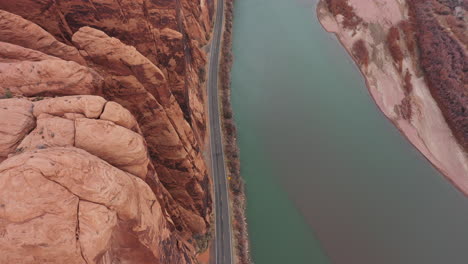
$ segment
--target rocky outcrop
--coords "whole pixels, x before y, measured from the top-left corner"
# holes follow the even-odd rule
[[[85,63],[84,59],[79,55],[77,49],[59,42],[38,26],[16,15],[0,10],[0,94],[11,93],[15,95],[35,96],[85,94],[99,94],[102,87],[103,80],[95,71],[78,63]],[[55,56],[60,56],[63,60]]]
[[[19,16],[0,9],[0,41],[11,43],[20,46],[34,50],[69,61],[73,61],[81,64],[85,63],[75,47],[70,46],[60,42],[39,26],[26,20]],[[1,2],[0,4],[7,4]]]
[[[135,115],[147,142],[149,150],[160,179],[172,195],[181,205],[181,209],[189,220],[175,225],[188,227],[192,233],[204,233],[206,228],[207,214],[204,210],[208,205],[209,200],[206,193],[198,191],[207,189],[207,172],[201,155],[199,142],[194,135],[193,131],[188,122],[184,119],[182,110],[169,89],[169,85],[162,71],[149,60],[133,48],[124,44],[115,38],[111,38],[101,31],[88,27],[83,27],[73,36],[72,40],[85,56],[105,78],[106,86],[104,90],[105,96],[123,105]]]
[[[7,154],[8,158],[0,164],[0,233],[0,263],[111,263],[118,259],[127,263],[169,263],[165,260],[189,254],[188,248],[178,248],[174,243],[178,235],[172,232],[173,226],[156,195],[145,181],[147,177],[156,177],[148,169],[148,155],[144,139],[140,134],[99,116],[109,104],[128,119],[119,118],[121,124],[135,124],[133,117],[122,107],[96,96],[55,97],[34,102],[23,99],[0,99],[0,108],[23,114],[28,122],[22,122],[21,130],[7,121],[15,115],[1,115],[2,128],[7,131],[18,131],[15,144],[2,144],[1,152]],[[165,255],[169,249],[174,256]]]
[[[149,1],[145,0],[93,1],[64,0],[60,1],[44,1],[22,0],[14,1],[0,0],[0,9],[13,13],[35,23],[50,33],[61,42],[71,46],[73,34],[86,25],[98,29],[120,40],[127,45],[131,46],[162,70],[166,75],[169,87],[183,111],[185,119],[194,127],[198,136],[203,140],[205,133],[205,113],[203,105],[205,94],[200,83],[206,60],[205,56],[200,47],[207,43],[211,31],[214,0],[177,0],[169,1],[163,0]],[[19,25],[24,26],[19,22],[8,21],[7,25],[12,25],[14,30]],[[56,53],[41,52],[57,56]],[[32,47],[12,42],[21,46]]]
[[[24,61],[18,62],[0,63],[0,94],[4,94],[8,90],[14,95],[36,96],[39,95],[45,96],[56,95],[90,94],[99,94],[99,87],[102,82],[102,78],[89,68],[82,66],[74,62],[54,59],[46,59],[38,61]]]
[[[193,263],[196,254],[194,236],[201,237],[209,230],[211,210],[211,184],[202,154],[205,143],[205,93],[202,88],[206,56],[202,49],[209,39],[214,8],[212,0],[148,1],[55,1],[51,2],[23,0],[13,2],[0,0],[0,65],[0,104],[0,243],[0,263],[189,263]]]
[[[24,99],[4,99],[0,101],[0,116],[2,117],[0,120],[0,134],[2,135],[0,138],[0,161],[4,160],[8,155],[14,151],[16,147],[25,136],[30,131],[35,127],[35,121],[32,112],[32,103]]]
[[[468,108],[466,78],[466,32],[466,6],[460,1],[424,0],[417,1],[335,0],[322,0],[317,8],[318,16],[325,29],[336,34],[341,42],[354,58],[365,78],[370,92],[379,107],[384,113],[427,158],[464,193],[468,195],[468,159],[466,143],[468,115],[465,109]]]
[[[54,147],[20,154],[10,158],[1,164],[0,169],[2,192],[0,196],[3,206],[1,215],[3,236],[0,240],[1,263],[101,263],[107,259],[111,260],[122,259],[131,260],[134,254],[145,261],[139,263],[159,262],[162,254],[161,242],[170,235],[167,229],[165,233],[161,209],[149,187],[136,177],[117,169],[99,158],[79,149]],[[120,248],[127,248],[124,238],[118,239],[119,236],[129,236],[134,234],[136,242],[129,245],[134,251],[129,254]],[[35,250],[36,254],[31,254],[30,250]],[[83,184],[90,181],[94,184]],[[129,234],[118,234],[125,231]],[[101,223],[93,227],[97,223]]]

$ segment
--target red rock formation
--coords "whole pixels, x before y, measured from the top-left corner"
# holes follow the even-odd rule
[[[63,1],[0,0],[0,8],[20,16],[37,24],[49,32],[61,42],[71,45],[71,40],[74,33],[84,26],[89,26],[100,30],[112,37],[116,37],[124,43],[134,47],[154,64],[165,72],[171,90],[174,94],[184,113],[184,117],[195,127],[202,140],[205,134],[204,120],[205,114],[203,110],[204,94],[200,86],[198,73],[200,68],[204,67],[206,59],[200,49],[202,45],[206,44],[211,30],[211,23],[213,0],[174,0],[170,1],[164,0],[149,1],[145,0],[93,1],[61,0]]]
[[[23,125],[14,145],[1,145],[1,152],[10,155],[0,165],[0,234],[0,263],[85,263],[104,263],[117,259],[131,261],[126,263],[166,263],[166,259],[184,259],[183,254],[191,254],[187,249],[179,249],[174,243],[178,236],[174,233],[171,221],[155,194],[144,180],[155,175],[148,172],[148,154],[143,137],[129,128],[117,124],[100,115],[110,102],[95,96],[73,96],[41,100],[34,102],[16,98],[0,100],[0,108],[14,113],[23,111],[24,118],[29,121],[20,124],[31,124],[36,127],[30,132],[31,125]],[[116,123],[135,125],[135,119],[122,107],[112,102],[115,113],[122,117]],[[2,128],[12,132],[18,126],[11,126],[17,115],[1,115]],[[168,250],[174,251],[172,256],[166,255]]]
[[[154,161],[155,168],[161,180],[175,199],[179,201],[187,217],[193,220],[182,223],[176,223],[176,225],[186,225],[194,233],[204,233],[206,226],[205,202],[208,198],[206,193],[201,193],[196,190],[208,188],[200,185],[207,180],[207,172],[200,151],[200,146],[192,131],[191,127],[184,118],[182,111],[170,90],[164,75],[160,69],[133,48],[122,43],[118,40],[110,37],[98,30],[83,26],[73,37],[73,41],[85,56],[105,78],[106,85],[104,92],[105,96],[123,105],[135,115],[145,137],[148,143],[150,154]],[[163,130],[166,133],[158,133]]]
[[[32,103],[24,99],[1,99],[0,116],[0,134],[2,135],[0,138],[0,161],[4,160],[7,156],[15,150],[17,146],[27,133],[33,129],[35,125],[34,118],[32,114]]]
[[[82,66],[74,62],[54,59],[47,59],[38,61],[24,61],[18,62],[0,63],[0,68],[2,71],[0,77],[0,94],[4,94],[8,90],[14,95],[36,96],[39,95],[47,96],[52,95],[92,94],[99,94],[100,86],[102,82],[102,78],[89,68]]]
[[[195,253],[192,236],[204,234],[208,230],[211,211],[211,184],[201,152],[205,142],[205,112],[201,70],[205,68],[206,56],[201,47],[208,41],[214,7],[212,0],[148,1],[40,1],[24,0],[14,1],[0,0],[0,31],[0,96],[7,98],[0,101],[0,143],[0,263],[112,263],[118,260],[124,263],[193,263]]]
[[[80,64],[84,64],[85,62],[78,52],[76,48],[65,44],[58,41],[46,31],[37,25],[21,18],[20,16],[0,10],[0,41],[11,43],[27,48],[43,52],[44,53],[70,61],[74,61]],[[1,2],[0,4],[7,4]],[[34,34],[30,33],[34,32]]]

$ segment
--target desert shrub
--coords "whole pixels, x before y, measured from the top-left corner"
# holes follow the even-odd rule
[[[200,81],[203,82],[204,82],[206,77],[206,73],[205,66],[204,68],[203,66],[199,68],[198,75]]]
[[[363,40],[362,39],[358,39],[353,45],[352,50],[353,55],[356,57],[358,64],[362,65],[367,66],[369,62],[369,53]]]
[[[343,27],[349,29],[355,29],[362,21],[362,19],[356,15],[353,8],[349,5],[347,0],[326,0],[327,7],[334,16],[341,15],[342,15],[344,19],[343,22]]]
[[[193,240],[195,241],[196,249],[198,253],[205,252],[208,248],[210,244],[210,240],[211,242],[213,238],[213,232],[211,229],[206,232],[206,233],[201,235],[197,234],[193,236]]]
[[[411,98],[408,96],[406,96],[401,102],[400,112],[403,119],[410,121],[412,116],[412,111]]]
[[[399,71],[401,72],[402,69],[403,53],[399,45],[400,35],[398,28],[394,26],[392,26],[389,31],[387,35],[387,42],[390,53],[393,59],[396,64]]]
[[[10,89],[7,88],[3,96],[0,97],[0,99],[5,99],[14,97],[13,96],[13,95]]]
[[[412,75],[407,69],[405,74],[404,81],[404,90],[406,95],[408,95],[412,92],[413,88],[412,81],[411,83]]]

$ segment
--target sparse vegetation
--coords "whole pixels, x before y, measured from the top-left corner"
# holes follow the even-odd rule
[[[419,53],[419,61],[431,94],[438,104],[449,126],[452,130],[455,136],[464,149],[468,151],[468,114],[466,110],[468,103],[468,92],[466,88],[466,76],[467,70],[466,63],[467,59],[464,50],[459,41],[454,39],[455,35],[440,24],[432,8],[435,0],[414,0],[408,2],[410,8],[409,11],[411,22],[415,28],[414,32],[416,37]],[[451,1],[442,1],[440,3],[447,4]]]
[[[14,152],[15,153],[17,154],[20,153],[24,152],[24,148],[22,147],[18,147],[20,148],[16,148]]]
[[[349,5],[348,0],[326,0],[325,3],[326,3],[329,10],[335,17],[338,15],[342,15],[343,17],[343,27],[349,29],[355,29],[362,21],[362,19],[356,15],[353,8]]]
[[[205,233],[206,234],[198,235],[194,235],[193,239],[195,242],[197,253],[201,253],[206,251],[208,248],[210,244],[210,240],[211,242],[213,238],[213,231],[211,228],[210,230]]]
[[[227,171],[229,179],[230,190],[232,194],[231,198],[233,205],[233,228],[235,243],[235,251],[237,258],[239,264],[251,264],[249,252],[249,242],[247,230],[247,225],[245,215],[245,203],[244,182],[241,176],[240,167],[239,151],[237,143],[237,131],[230,101],[230,73],[233,59],[231,49],[233,13],[233,5],[234,0],[227,0],[225,12],[225,30],[223,36],[223,40],[221,54],[221,68],[220,77],[221,87],[220,96],[221,94],[224,140],[224,147],[226,158]]]
[[[412,90],[413,90],[413,86],[411,81],[412,77],[412,75],[407,69],[405,74],[404,81],[404,89],[405,95],[407,95],[411,94]]]
[[[14,98],[13,97],[13,95],[10,89],[7,88],[3,96],[0,97],[0,99]]]
[[[412,108],[411,99],[409,96],[405,96],[401,102],[400,109],[401,117],[406,120],[410,121],[412,116]]]
[[[199,68],[198,75],[199,79],[201,82],[205,82],[206,78],[206,71],[204,66],[202,66]]]
[[[369,62],[369,53],[363,40],[361,39],[360,39],[354,43],[352,48],[352,52],[355,57],[356,57],[358,64],[365,66],[367,66]]]
[[[397,68],[400,72],[402,71],[403,53],[400,47],[399,43],[400,37],[400,33],[397,27],[393,26],[392,26],[389,31],[387,35],[387,42],[390,53],[397,67]]]

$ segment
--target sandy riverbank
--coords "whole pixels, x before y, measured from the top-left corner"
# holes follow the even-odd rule
[[[363,40],[369,59],[367,63],[356,63],[365,79],[368,90],[378,107],[384,114],[429,161],[458,188],[466,195],[468,194],[468,160],[467,155],[455,139],[435,101],[432,97],[422,75],[416,56],[412,56],[402,37],[397,44],[401,46],[404,56],[400,65],[394,62],[387,43],[387,32],[393,27],[398,27],[402,22],[408,20],[408,9],[404,1],[391,0],[384,3],[373,0],[348,0],[349,5],[354,11],[356,16],[361,19],[360,23],[352,28],[343,26],[344,17],[340,14],[335,17],[328,9],[323,0],[317,5],[317,15],[320,22],[326,31],[334,34],[355,61],[360,61],[353,49],[353,45],[359,40]],[[413,89],[409,92],[405,88],[405,84]],[[405,109],[409,114],[402,114]],[[405,78],[407,72],[410,78]]]

